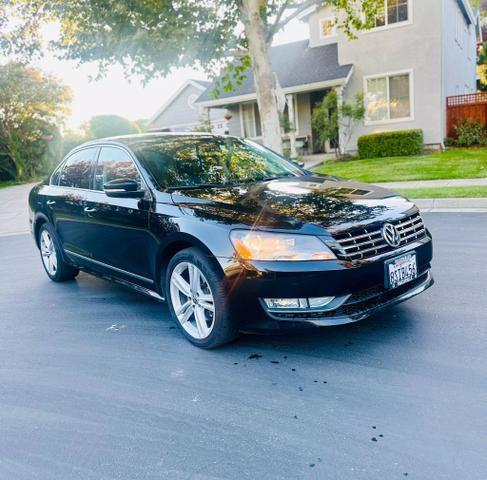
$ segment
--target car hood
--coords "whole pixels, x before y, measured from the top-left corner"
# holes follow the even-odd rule
[[[262,228],[272,228],[320,233],[325,229],[331,233],[342,231],[350,228],[399,218],[416,210],[415,205],[392,191],[376,186],[325,176],[310,175],[228,187],[214,187],[191,190],[174,191],[172,195],[173,201],[185,210],[187,214],[195,216],[202,220],[221,222],[235,225],[256,226]]]

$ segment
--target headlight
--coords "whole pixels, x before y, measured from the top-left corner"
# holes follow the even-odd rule
[[[298,235],[253,231],[235,230],[231,232],[230,238],[240,258],[247,260],[278,261],[291,261],[332,260],[337,258],[332,252],[318,237],[307,235]]]

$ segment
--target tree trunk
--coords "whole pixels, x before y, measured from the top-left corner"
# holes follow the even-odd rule
[[[274,89],[274,77],[272,67],[269,56],[265,27],[260,14],[261,0],[241,0],[240,5],[240,10],[248,44],[249,54],[251,59],[258,105],[261,121],[264,144],[279,153],[282,153],[282,146],[281,129],[277,105],[277,101]]]

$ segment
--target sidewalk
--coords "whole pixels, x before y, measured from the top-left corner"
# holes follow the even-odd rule
[[[429,188],[455,187],[476,186],[483,186],[487,187],[487,178],[475,178],[473,179],[461,179],[439,180],[431,180],[399,182],[378,183],[372,182],[375,184],[386,188],[395,189],[406,189]]]
[[[28,204],[28,195],[30,191],[35,184],[24,184],[0,189],[0,236],[13,235],[25,233],[29,233]]]

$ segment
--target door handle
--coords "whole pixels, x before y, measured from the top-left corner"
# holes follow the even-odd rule
[[[49,200],[46,202],[47,206],[51,206],[56,204],[56,201],[52,200]]]
[[[96,209],[94,208],[85,207],[84,210],[84,212],[90,214],[88,213],[92,213],[96,212]]]

